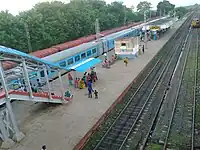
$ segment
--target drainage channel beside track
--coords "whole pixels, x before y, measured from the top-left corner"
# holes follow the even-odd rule
[[[131,149],[138,148],[146,142],[142,141],[148,137],[151,128],[155,120],[158,113],[163,100],[163,97],[166,93],[166,88],[171,79],[172,76],[180,55],[182,46],[187,35],[187,32],[181,32],[189,29],[189,25],[187,21],[190,21],[190,17],[165,45],[162,49],[154,58],[148,66],[146,70],[144,70],[140,77],[138,77],[136,84],[131,88],[123,99],[123,103],[117,105],[116,109],[111,113],[107,119],[101,126],[97,132],[90,138],[83,149],[114,149]]]

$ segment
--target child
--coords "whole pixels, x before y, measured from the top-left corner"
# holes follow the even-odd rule
[[[75,88],[78,88],[78,82],[79,82],[77,77],[74,81],[74,84]]]
[[[46,147],[46,145],[43,145],[42,148],[42,150],[47,150]]]
[[[124,60],[125,66],[127,67],[128,62],[128,58],[126,57]]]
[[[94,91],[95,99],[98,99],[98,91],[96,90]]]

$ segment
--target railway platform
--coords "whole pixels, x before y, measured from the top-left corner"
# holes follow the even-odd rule
[[[133,60],[130,60],[126,68],[123,61],[118,61],[109,69],[101,68],[100,64],[97,67],[97,74],[99,79],[95,85],[94,84],[94,89],[97,89],[99,93],[99,99],[90,99],[85,95],[88,89],[78,90],[73,90],[74,96],[73,102],[69,103],[65,105],[51,105],[27,102],[19,102],[17,101],[13,103],[13,110],[21,127],[22,132],[26,133],[26,137],[18,144],[13,147],[12,150],[31,150],[40,149],[42,144],[46,144],[48,149],[55,150],[71,150],[76,145],[98,120],[104,113],[109,107],[118,97],[122,92],[133,80],[162,47],[169,39],[177,29],[183,22],[183,20],[177,22],[172,29],[168,31],[165,35],[157,41],[148,42],[147,49],[144,54]],[[62,77],[63,81],[63,85],[67,90],[68,86],[67,75]],[[57,80],[51,84],[53,85],[57,85]],[[108,55],[109,56],[115,52],[111,51]]]

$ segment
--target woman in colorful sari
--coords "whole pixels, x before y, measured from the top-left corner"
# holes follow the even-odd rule
[[[79,83],[79,87],[80,89],[84,89],[85,87],[84,79],[81,79]]]

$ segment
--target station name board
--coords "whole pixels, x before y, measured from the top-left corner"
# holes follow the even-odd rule
[[[153,30],[160,30],[160,26],[152,26],[148,29]]]

